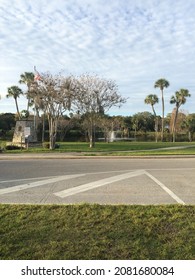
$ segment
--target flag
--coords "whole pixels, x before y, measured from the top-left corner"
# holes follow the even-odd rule
[[[34,68],[34,73],[35,71],[34,79],[35,81],[39,81],[42,80],[41,76],[38,71],[37,72],[35,65]]]
[[[40,80],[41,80],[41,76],[39,74],[35,74],[34,79],[35,81]]]

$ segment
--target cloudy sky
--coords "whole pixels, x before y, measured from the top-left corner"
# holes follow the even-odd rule
[[[84,73],[98,74],[102,77],[115,80],[119,87],[119,93],[128,99],[127,103],[119,109],[110,109],[110,115],[130,115],[143,111],[151,111],[150,106],[143,103],[146,95],[154,93],[160,95],[159,89],[154,89],[154,82],[160,78],[166,78],[170,83],[170,87],[165,90],[165,105],[166,113],[172,112],[173,106],[169,102],[171,95],[181,88],[188,88],[192,96],[182,108],[190,113],[195,112],[195,0],[165,0],[161,1],[157,0],[49,0],[0,0],[0,93],[1,97],[0,104],[0,113],[7,112],[16,112],[14,100],[5,98],[7,87],[14,85],[19,85],[20,74],[26,72],[33,72],[34,64],[40,72],[51,71],[54,75],[63,69],[65,75],[71,74],[78,75]],[[20,97],[19,104],[20,110],[26,109],[26,103]],[[161,103],[156,107],[157,113],[161,115]]]

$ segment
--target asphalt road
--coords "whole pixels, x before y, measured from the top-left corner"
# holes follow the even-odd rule
[[[108,159],[104,158],[100,159],[85,159],[36,159],[0,160],[0,203],[24,203],[47,204],[55,203],[60,204],[89,202],[89,203],[112,204],[173,204],[177,203],[184,204],[195,204],[195,158],[182,158],[128,159]]]

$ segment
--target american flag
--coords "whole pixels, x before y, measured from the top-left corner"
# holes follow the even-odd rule
[[[34,79],[35,81],[39,81],[42,80],[41,76],[38,71],[37,72],[35,65],[34,68],[34,73],[35,71]]]

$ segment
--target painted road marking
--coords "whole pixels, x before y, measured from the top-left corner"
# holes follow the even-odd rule
[[[177,202],[181,204],[185,205],[185,202],[182,200],[167,187],[161,182],[148,172],[144,170],[139,170],[133,171],[125,173],[124,174],[118,175],[92,182],[86,184],[71,188],[55,193],[53,194],[59,197],[64,198],[70,196],[96,188],[109,184],[119,181],[138,176],[145,174],[147,176],[151,179],[167,193]],[[38,187],[40,186],[58,182],[60,181],[72,179],[83,176],[93,174],[97,174],[119,172],[125,172],[125,170],[121,171],[117,171],[97,172],[85,174],[79,174],[67,175],[56,177],[44,177],[36,178],[22,179],[25,180],[42,179],[47,178],[47,179],[35,182],[23,184],[21,185],[0,189],[0,195],[6,194],[31,188]],[[9,181],[3,181],[0,183],[7,182],[18,181],[16,180],[11,180]],[[186,168],[189,169],[195,169],[193,168]],[[156,169],[152,169],[150,170],[154,170]]]
[[[143,170],[138,170],[136,171],[127,173],[119,175],[114,176],[96,181],[95,182],[91,182],[86,184],[71,188],[55,193],[54,194],[59,197],[63,198],[74,195],[79,193],[97,188],[105,185],[113,183],[119,181],[123,180],[137,176],[145,174]]]
[[[182,200],[176,195],[168,188],[162,183],[157,179],[149,173],[147,171],[143,172],[155,182],[166,192],[175,200],[179,203],[185,205],[184,201]]]
[[[85,174],[75,174],[73,175],[66,175],[53,178],[45,180],[29,183],[16,186],[6,188],[2,189],[0,189],[0,195],[6,194],[10,193],[27,189],[37,187],[48,184],[54,183],[65,180],[73,179],[78,177],[85,176]]]
[[[19,182],[23,181],[38,180],[49,178],[56,178],[60,176],[47,176],[45,177],[34,177],[30,178],[16,179],[0,181],[0,184],[14,182],[20,181]],[[152,169],[147,169],[145,170],[152,171],[185,171],[190,170],[188,171],[194,170],[195,172],[195,168],[150,168]],[[86,175],[90,175],[94,174],[94,175],[98,174],[115,173],[133,172],[136,170],[134,169],[129,169],[125,170],[115,170],[110,171],[94,172],[86,173]]]
[[[0,184],[6,183],[17,182],[19,181],[20,182],[24,181],[37,180],[47,179],[56,177],[60,177],[58,176],[48,176],[46,177],[35,177],[31,178],[17,179],[8,180],[0,181]]]
[[[138,170],[136,171],[127,173],[111,177],[93,182],[88,183],[86,184],[71,188],[55,193],[53,194],[59,197],[63,198],[77,194],[83,192],[90,190],[109,184],[126,179],[127,179],[145,174],[146,175],[151,179],[158,185],[175,200],[179,203],[185,205],[184,201],[182,200],[176,195],[167,187],[157,179],[145,170]]]

